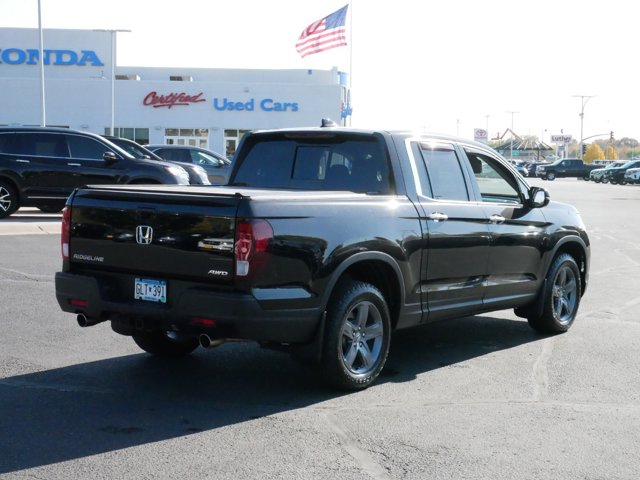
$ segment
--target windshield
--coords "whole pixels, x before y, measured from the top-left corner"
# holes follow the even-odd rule
[[[621,167],[627,169],[636,166],[640,166],[640,161],[634,160],[630,161],[627,161],[629,162],[623,164]]]

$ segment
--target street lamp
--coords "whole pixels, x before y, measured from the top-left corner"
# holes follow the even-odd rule
[[[510,131],[511,135],[510,134],[511,139],[510,146],[510,160],[513,160],[513,150],[514,122],[514,114],[519,113],[521,113],[517,111],[508,111],[506,112],[511,114],[511,127]]]
[[[588,100],[595,96],[579,95],[574,95],[572,96],[581,99],[581,111],[579,115],[581,120],[580,142],[579,149],[579,158],[582,159],[583,157],[583,143],[584,137],[583,133],[584,113],[584,109]]]
[[[121,29],[96,29],[93,31],[102,32],[109,32],[111,35],[111,96],[110,100],[111,106],[110,131],[110,135],[115,136],[114,128],[115,118],[115,80],[116,48],[116,36],[117,32],[131,32],[131,30]]]

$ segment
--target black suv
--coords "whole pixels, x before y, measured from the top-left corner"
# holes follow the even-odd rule
[[[22,206],[34,206],[45,212],[58,212],[62,209],[68,196],[75,188],[90,184],[189,184],[188,173],[179,166],[141,159],[136,159],[119,147],[97,135],[65,128],[35,127],[1,127],[0,132],[0,219],[9,216]]]

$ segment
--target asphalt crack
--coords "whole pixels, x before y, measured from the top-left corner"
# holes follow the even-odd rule
[[[359,465],[362,470],[372,478],[379,480],[391,480],[391,477],[386,469],[377,462],[368,451],[361,448],[336,421],[331,415],[324,411],[320,415],[333,432],[339,437],[343,444],[345,450]]]
[[[553,338],[548,338],[542,342],[542,350],[533,367],[534,390],[532,400],[535,402],[543,402],[548,395],[549,385],[548,364],[553,352],[553,348],[555,342]]]

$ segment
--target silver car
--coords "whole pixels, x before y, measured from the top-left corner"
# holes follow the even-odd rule
[[[625,180],[627,183],[636,184],[640,183],[640,168],[629,168],[625,173],[625,177],[624,175]]]
[[[205,169],[211,183],[219,185],[226,184],[231,168],[231,161],[222,155],[218,153],[202,148],[188,145],[145,145],[146,148],[162,158],[170,161],[192,163],[200,166]]]

